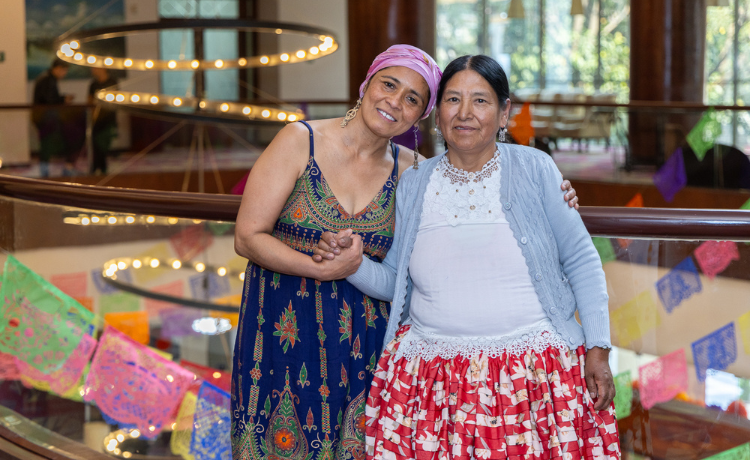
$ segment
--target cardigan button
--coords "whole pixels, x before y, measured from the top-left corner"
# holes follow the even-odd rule
[[[528,241],[526,237],[522,237],[521,239],[521,243],[525,245],[525,243],[526,245]]]
[[[509,202],[507,202],[504,206],[506,210],[512,209],[511,208],[511,203]]]
[[[537,273],[535,276],[535,278],[537,281],[541,281],[542,279],[542,275],[541,273]]]
[[[570,337],[569,339],[570,343],[575,343],[575,339],[574,337]]]

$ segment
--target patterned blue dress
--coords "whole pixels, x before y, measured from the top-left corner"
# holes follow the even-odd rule
[[[232,446],[234,459],[364,459],[365,403],[374,369],[382,347],[390,305],[368,297],[344,280],[326,282],[276,273],[252,263],[247,266],[234,357],[232,383]],[[351,228],[363,238],[365,256],[381,262],[391,245],[395,224],[395,192],[398,176],[398,148],[392,144],[395,162],[391,176],[367,207],[354,215],[348,214],[336,199],[315,161],[312,129],[305,123],[310,133],[310,155],[307,167],[287,201],[272,234],[293,249],[310,255],[324,231],[336,232]]]

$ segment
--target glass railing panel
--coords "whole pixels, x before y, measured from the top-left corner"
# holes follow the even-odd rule
[[[107,212],[2,198],[0,204],[5,217],[0,225],[0,264],[4,266],[2,291],[5,298],[0,330],[0,404],[41,427],[101,452],[122,458],[161,457],[190,452],[192,418],[177,425],[180,406],[190,398],[197,399],[205,381],[228,400],[233,348],[246,261],[235,254],[233,246],[234,223],[211,220],[199,220],[144,214]],[[66,338],[66,344],[54,342],[54,336]],[[223,440],[228,449],[229,424]],[[173,443],[172,433],[182,432]]]
[[[750,423],[747,410],[750,402],[750,270],[750,244],[740,241],[674,240],[612,238],[594,238],[606,274],[609,297],[611,336],[614,348],[609,358],[617,388],[616,410],[624,458],[706,458],[742,445],[749,449]]]

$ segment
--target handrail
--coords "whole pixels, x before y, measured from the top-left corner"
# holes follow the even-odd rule
[[[710,109],[722,111],[750,111],[750,106],[732,105],[706,105],[702,103],[678,101],[665,102],[659,101],[632,100],[626,103],[622,103],[598,101],[593,102],[579,101],[530,100],[529,104],[536,105],[571,107],[600,107],[634,109],[690,110],[703,111]],[[299,105],[303,104],[314,105],[350,105],[357,101],[342,100],[287,100],[283,101],[262,99],[246,100],[250,103],[284,105]],[[75,107],[90,108],[96,107],[96,104],[79,103],[50,105],[30,104],[22,104],[0,104],[0,110],[46,108],[70,108]],[[518,97],[512,97],[512,103],[521,104],[528,101]]]
[[[239,196],[129,189],[125,188],[101,187],[0,175],[0,196],[49,204],[90,209],[206,220],[235,221],[241,200]],[[750,211],[734,210],[656,208],[585,207],[580,208],[581,216],[589,232],[596,236],[612,236],[634,238],[687,239],[720,239],[750,241]]]
[[[18,458],[42,458],[50,460],[109,460],[111,457],[94,450],[84,444],[79,443],[39,425],[7,407],[0,405],[0,438],[9,442],[30,453],[29,455],[18,456]]]

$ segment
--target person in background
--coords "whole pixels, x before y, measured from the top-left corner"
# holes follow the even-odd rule
[[[63,133],[63,124],[58,108],[39,108],[34,109],[32,116],[33,121],[39,131],[40,145],[39,151],[40,165],[40,176],[49,177],[49,162],[52,156],[64,153],[66,149],[65,139]],[[35,82],[33,100],[33,105],[60,105],[72,102],[73,96],[60,94],[58,84],[59,80],[66,76],[70,64],[60,59],[55,59],[50,68],[39,76]],[[66,162],[66,171],[72,171],[72,162]]]
[[[98,105],[94,111],[92,131],[93,157],[90,172],[93,174],[107,174],[107,158],[110,153],[112,141],[117,136],[117,124],[116,111]],[[88,98],[88,104],[95,104],[95,94],[99,91],[107,89],[117,89],[117,80],[109,73],[108,69],[93,67],[91,71],[93,79],[89,87]]]

